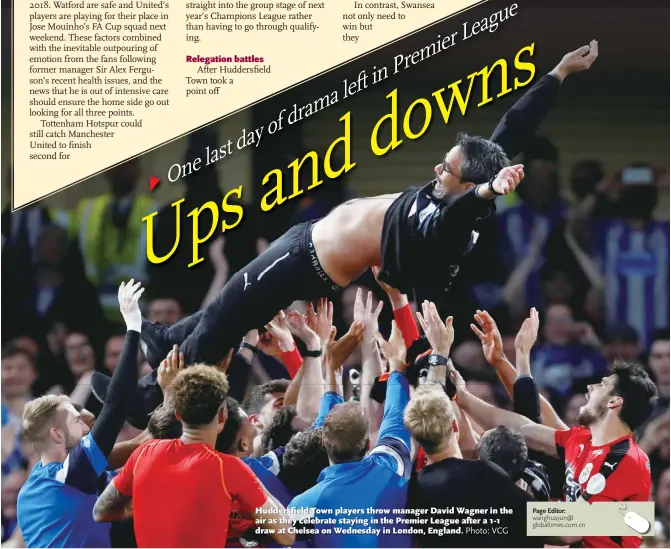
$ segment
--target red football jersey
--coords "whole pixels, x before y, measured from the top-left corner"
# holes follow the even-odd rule
[[[150,440],[135,450],[121,472],[112,482],[121,494],[132,497],[135,534],[138,547],[225,547],[229,520],[233,500],[249,514],[266,503],[268,496],[250,468],[238,458],[220,453],[205,444],[184,444],[180,439],[170,440]]]
[[[580,497],[589,502],[632,501],[649,501],[651,490],[651,477],[649,460],[630,435],[623,437],[603,446],[592,446],[592,435],[587,427],[574,427],[565,431],[556,431],[555,440],[559,455],[565,462],[564,500],[568,502],[577,501]],[[583,538],[583,547],[627,547],[636,548],[640,547],[642,538],[635,536],[617,537],[619,536],[605,537],[587,536]]]

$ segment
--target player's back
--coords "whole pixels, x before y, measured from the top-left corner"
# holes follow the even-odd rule
[[[398,473],[398,464],[395,457],[383,446],[360,461],[332,465],[322,472],[316,485],[293,499],[291,507],[298,508],[318,509],[316,517],[323,522],[309,526],[320,533],[314,534],[314,547],[412,547],[410,535],[398,533],[383,533],[380,524],[381,517],[393,522],[396,516],[393,510],[404,509],[406,505],[408,480]],[[350,509],[352,514],[342,514],[341,509]]]
[[[230,513],[231,497],[226,487],[226,473],[228,461],[238,459],[220,453],[205,444],[184,444],[180,439],[151,441],[146,444],[132,464],[134,468],[132,493],[136,538],[140,547],[222,547],[226,545],[227,519]]]
[[[323,268],[336,283],[344,286],[361,275],[371,266],[380,264],[382,230],[385,215],[389,207],[399,195],[391,194],[367,198],[353,199],[337,207],[315,224],[312,234],[313,241]]]

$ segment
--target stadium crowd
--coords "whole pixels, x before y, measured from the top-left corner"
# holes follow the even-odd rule
[[[269,244],[253,221],[211,243],[207,262],[193,270],[177,259],[164,266],[147,266],[141,217],[152,208],[147,197],[136,193],[137,164],[131,161],[110,174],[110,194],[84,201],[66,217],[39,204],[2,216],[2,543],[9,547],[206,547],[223,546],[410,547],[474,547],[566,545],[627,548],[641,543],[635,538],[548,539],[526,536],[525,504],[532,500],[656,501],[655,537],[642,540],[645,546],[669,546],[669,221],[654,218],[659,192],[668,189],[668,171],[633,164],[607,177],[598,161],[581,161],[571,169],[571,201],[562,197],[556,147],[540,136],[523,153],[527,176],[514,198],[500,201],[496,220],[459,280],[458,295],[446,321],[432,302],[419,303],[382,283],[372,271],[341,292],[340,302],[296,303],[261,330],[250,331],[219,365],[186,365],[175,348],[157,370],[163,401],[148,418],[134,410],[131,395],[139,378],[149,371],[141,335],[142,318],[169,326],[210,301],[234,273]],[[421,509],[458,507],[469,509],[510,508],[507,536],[459,532],[441,536],[426,530]],[[186,201],[198,206],[221,192],[207,173],[189,183]],[[322,215],[335,205],[332,195],[317,193],[288,222]],[[593,491],[580,479],[589,451],[594,450],[590,467],[605,477],[605,487]],[[405,509],[401,532],[375,532],[381,515],[397,521],[393,509]],[[156,231],[169,233],[170,216],[159,213]],[[338,535],[336,527],[356,529]]]

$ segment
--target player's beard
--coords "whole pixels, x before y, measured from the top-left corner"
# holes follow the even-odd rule
[[[605,402],[600,402],[595,405],[595,410],[590,410],[585,407],[579,412],[578,417],[578,423],[583,426],[589,427],[597,422],[603,418],[606,414],[608,408]]]
[[[81,439],[78,438],[73,436],[69,433],[66,432],[65,442],[66,452],[69,454],[75,447],[79,443]]]

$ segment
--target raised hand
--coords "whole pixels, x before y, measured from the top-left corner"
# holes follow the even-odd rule
[[[253,329],[248,332],[243,338],[243,342],[244,342],[254,347],[258,346],[259,340],[259,333],[257,329]]]
[[[422,304],[422,313],[417,312],[417,318],[434,352],[435,353],[448,358],[452,344],[454,340],[453,317],[448,317],[444,324],[441,319],[434,303],[425,300]]]
[[[513,166],[507,167],[501,170],[492,184],[493,190],[502,195],[507,195],[515,190],[524,177],[524,167],[521,163]]]
[[[329,340],[331,329],[333,325],[333,303],[324,297],[318,300],[317,309],[316,313],[313,306],[310,302],[307,309],[306,320],[309,328],[319,336],[322,348],[325,347]]]
[[[407,349],[402,334],[395,321],[392,321],[392,332],[387,342],[378,331],[375,336],[383,355],[389,362],[390,371],[398,371],[405,372],[405,362]]]
[[[339,371],[352,353],[360,344],[364,334],[364,325],[360,322],[354,322],[347,333],[336,341],[336,328],[332,327],[330,331],[329,339],[326,345],[324,354],[326,367],[329,368],[335,372]]]
[[[517,351],[525,355],[529,354],[537,339],[539,327],[539,318],[538,311],[533,307],[530,312],[530,317],[524,321],[515,339],[515,347]]]
[[[471,329],[481,341],[484,355],[487,361],[492,364],[504,358],[503,349],[503,345],[501,335],[492,317],[485,311],[478,310],[474,317],[480,329],[475,325],[471,323]]]
[[[135,282],[133,278],[127,284],[122,282],[119,288],[118,294],[118,298],[120,310],[126,324],[127,330],[131,330],[141,332],[142,318],[139,306],[138,301],[144,290],[141,286],[141,282]]]
[[[319,337],[308,325],[305,316],[296,311],[291,311],[286,317],[286,325],[290,331],[290,333],[302,340],[310,350],[314,350],[321,349],[321,342]]]
[[[552,72],[552,73],[562,80],[571,74],[584,71],[591,67],[598,57],[598,41],[592,40],[589,45],[583,46],[573,51],[566,54]]]
[[[378,331],[378,322],[379,316],[383,308],[383,303],[381,300],[373,311],[373,302],[374,300],[373,293],[369,291],[365,301],[363,299],[363,291],[359,287],[356,297],[354,307],[354,321],[360,323],[365,327],[362,336],[364,344],[369,344],[375,341],[376,334]]]
[[[167,357],[161,363],[157,372],[157,381],[164,395],[168,392],[169,386],[175,378],[185,367],[185,362],[183,353],[180,353],[177,344],[173,348],[169,353]]]
[[[467,392],[465,381],[461,375],[456,369],[452,367],[449,372],[450,377],[457,390],[457,396],[462,393]]]
[[[214,269],[218,272],[224,271],[228,272],[229,268],[229,264],[224,252],[225,246],[225,237],[221,235],[212,242],[209,248],[209,257]]]
[[[277,342],[280,350],[282,352],[292,351],[295,346],[294,340],[291,332],[286,322],[286,317],[283,311],[280,311],[265,327],[266,329]]]

